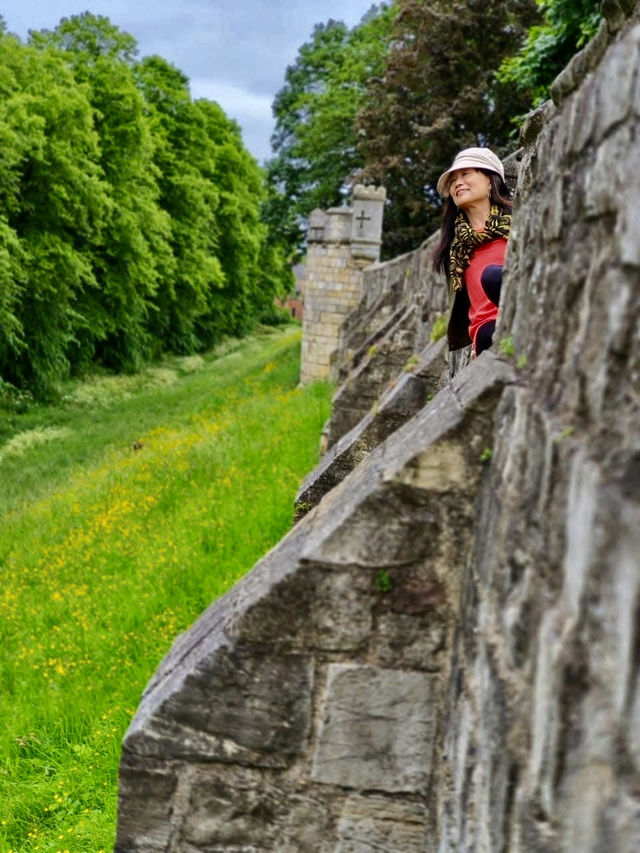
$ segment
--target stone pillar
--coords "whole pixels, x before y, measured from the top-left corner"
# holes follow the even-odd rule
[[[351,242],[351,252],[352,258],[364,259],[372,262],[379,261],[384,204],[386,197],[386,191],[384,187],[365,186],[360,184],[354,187],[352,198],[352,208],[353,212]]]
[[[354,188],[351,207],[337,207],[324,211],[317,209],[310,214],[307,242],[307,283],[304,306],[301,382],[306,383],[330,376],[331,357],[338,347],[339,331],[346,317],[361,300],[363,289],[363,269],[379,259],[384,200],[386,196],[385,189],[358,185]]]

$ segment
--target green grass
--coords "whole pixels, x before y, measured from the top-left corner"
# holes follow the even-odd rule
[[[325,383],[298,389],[299,331],[289,329],[250,337],[230,352],[199,358],[169,360],[137,377],[101,378],[68,387],[59,406],[32,407],[21,414],[5,414],[0,433],[0,573],[0,625],[2,652],[0,663],[0,851],[65,851],[81,853],[112,850],[116,819],[117,769],[121,740],[145,685],[178,634],[278,541],[291,524],[293,496],[301,480],[316,461],[320,430],[329,412],[330,389]]]

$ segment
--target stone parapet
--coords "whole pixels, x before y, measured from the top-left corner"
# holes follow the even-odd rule
[[[396,430],[411,418],[445,385],[448,374],[445,356],[445,343],[444,338],[436,343],[430,344],[414,363],[409,362],[396,380],[381,397],[379,401],[357,424],[330,447],[314,471],[305,479],[296,498],[296,519],[300,518],[320,502],[323,497],[363,461],[366,456]]]
[[[513,373],[506,363],[490,359],[445,391],[379,447],[240,582],[177,641],[148,687],[123,744],[117,853],[175,851],[322,851],[347,850],[354,837],[388,848],[399,839],[410,839],[416,850],[429,849],[437,813],[426,796],[439,777],[435,762],[444,730],[441,713],[449,687],[449,655],[461,575],[471,544],[471,524],[459,535],[451,536],[453,518],[472,518],[474,497],[483,474],[482,447],[490,440],[495,405]],[[393,528],[379,526],[382,507],[394,518]],[[379,819],[369,821],[374,807]]]

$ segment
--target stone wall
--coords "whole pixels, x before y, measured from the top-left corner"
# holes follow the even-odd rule
[[[359,303],[363,294],[363,271],[380,256],[382,213],[386,193],[383,189],[358,185],[353,190],[350,206],[332,208],[327,211],[314,210],[310,217],[308,236],[301,367],[301,381],[305,383],[328,377],[335,378],[331,369],[331,358],[338,346],[340,330],[348,316]]]
[[[239,853],[243,851],[346,853],[484,851],[631,853],[640,849],[640,181],[637,141],[640,135],[640,26],[610,1],[608,24],[554,84],[553,97],[523,129],[520,176],[495,348],[461,369],[446,363],[443,344],[420,337],[442,305],[415,312],[425,293],[404,290],[405,322],[393,308],[354,332],[343,374],[353,379],[368,357],[409,320],[416,362],[385,386],[363,419],[342,434],[306,484],[307,504],[292,532],[178,641],[148,687],[122,747],[117,852]],[[377,305],[403,285],[391,266],[379,275]],[[399,260],[396,269],[413,269],[419,258]]]
[[[332,414],[325,431],[328,448],[358,423],[376,404],[386,386],[403,374],[403,370],[418,369],[421,351],[429,344],[434,321],[446,314],[448,303],[447,288],[443,278],[433,273],[431,255],[435,240],[431,238],[415,251],[381,264],[375,264],[364,271],[363,294],[360,303],[341,326],[337,346],[332,357],[333,371],[342,381],[333,401]]]
[[[449,725],[442,745],[447,782],[438,789],[441,850],[630,851],[640,849],[640,238],[640,177],[637,142],[640,131],[640,25],[634,26],[611,47],[607,27],[555,82],[553,100],[524,128],[526,140],[498,334],[507,335],[519,369],[517,382],[504,391],[496,412],[491,464],[478,496],[473,550],[465,567],[449,700]]]

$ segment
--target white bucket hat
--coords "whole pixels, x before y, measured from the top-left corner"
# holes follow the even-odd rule
[[[446,198],[449,194],[449,183],[448,176],[454,171],[464,168],[486,169],[495,172],[504,180],[504,169],[502,163],[495,153],[488,148],[472,147],[460,151],[456,156],[450,168],[441,175],[437,183],[437,190],[440,195]]]

